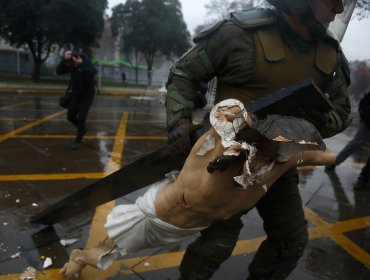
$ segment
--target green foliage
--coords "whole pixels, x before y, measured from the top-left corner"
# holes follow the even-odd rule
[[[370,13],[370,1],[368,0],[358,0],[357,2],[356,9],[355,13],[356,13],[357,18],[359,18],[360,19],[369,17]]]
[[[86,49],[95,44],[97,38],[101,36],[104,25],[103,15],[107,5],[107,0],[18,0],[14,1],[4,0],[0,0],[1,13],[0,18],[0,36],[12,45],[17,47],[24,46],[28,47],[34,59],[34,66],[33,79],[38,81],[40,73],[40,66],[48,57],[52,46],[58,45],[60,46],[67,43],[72,43],[78,46]]]
[[[116,5],[112,10],[112,17],[111,19],[112,33],[116,35],[122,30],[122,38],[124,42],[124,51],[129,51],[134,50],[143,54],[146,60],[148,69],[148,75],[150,80],[149,72],[152,68],[154,59],[157,54],[161,53],[165,55],[180,55],[190,47],[190,35],[184,21],[179,0],[127,0],[125,4]]]
[[[97,38],[101,37],[104,26],[104,12],[107,6],[107,0],[59,0],[57,1],[52,1],[53,5],[49,8],[49,13],[52,17],[52,21],[51,23],[54,31],[58,33],[56,41],[61,44],[69,42],[86,50],[95,44]]]

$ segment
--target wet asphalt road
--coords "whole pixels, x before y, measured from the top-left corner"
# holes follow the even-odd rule
[[[165,110],[158,98],[143,99],[118,96],[97,96],[88,118],[88,132],[81,148],[75,151],[71,149],[75,130],[66,120],[66,112],[57,105],[58,94],[30,94],[0,93],[0,280],[18,279],[29,265],[38,269],[37,279],[61,279],[57,272],[67,260],[69,252],[75,248],[84,248],[92,246],[104,236],[102,228],[106,214],[113,206],[113,202],[51,227],[31,224],[28,218],[72,193],[161,147],[166,144],[165,119]],[[310,241],[304,256],[289,279],[370,279],[370,190],[354,192],[352,187],[361,168],[370,153],[370,146],[365,146],[330,174],[325,173],[322,167],[300,169],[300,189],[310,227]],[[178,248],[148,250],[117,260],[111,268],[103,272],[88,268],[80,279],[172,279],[178,279],[177,267],[187,243]],[[234,279],[245,279],[248,274],[247,267],[264,235],[261,220],[253,209],[244,219],[245,225],[233,255],[214,276],[213,280]],[[354,124],[344,132],[324,142],[336,153],[350,140],[356,128],[356,117]],[[117,200],[117,203],[134,201],[143,189]],[[77,242],[69,246],[62,246],[59,240],[77,238]],[[51,257],[52,265],[44,270],[43,265],[46,257]]]

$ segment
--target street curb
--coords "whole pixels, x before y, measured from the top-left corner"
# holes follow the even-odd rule
[[[4,88],[0,88],[0,93],[8,93],[29,94],[62,94],[65,92],[65,88],[24,88],[6,87],[2,87]],[[135,90],[119,91],[115,89],[106,89],[96,94],[104,95],[108,95],[129,96],[141,96],[156,97],[160,97],[160,92],[155,91],[139,90]]]

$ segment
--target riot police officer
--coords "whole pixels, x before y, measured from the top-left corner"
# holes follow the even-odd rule
[[[194,37],[195,46],[174,64],[171,69],[167,84],[167,124],[170,142],[182,137],[189,139],[189,134],[192,128],[192,109],[194,105],[196,89],[200,83],[217,77],[216,102],[228,98],[236,98],[246,103],[266,94],[288,86],[304,79],[311,78],[320,89],[327,94],[334,108],[326,113],[321,113],[313,107],[298,108],[294,115],[305,118],[316,126],[324,138],[332,136],[344,130],[350,124],[350,105],[347,88],[350,83],[348,65],[337,40],[330,36],[327,27],[337,14],[343,12],[343,3],[339,0],[268,0],[274,9],[258,8],[230,13],[230,17],[209,27]],[[307,223],[305,219],[298,187],[298,175],[295,167],[280,177],[267,193],[256,205],[259,215],[262,217],[267,238],[260,246],[249,266],[249,279],[285,279],[295,267],[304,250],[308,240]],[[209,279],[222,263],[231,255],[243,224],[240,218],[245,213],[241,213],[226,220],[218,221],[202,232],[200,237],[188,246],[180,267],[181,280],[190,280]]]

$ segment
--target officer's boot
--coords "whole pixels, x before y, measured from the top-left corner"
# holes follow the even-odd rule
[[[356,191],[361,191],[365,189],[367,182],[359,177],[353,188]]]
[[[354,186],[354,190],[356,191],[360,191],[365,189],[369,180],[370,174],[370,157],[369,157],[365,165],[362,169],[358,177],[357,181]]]

